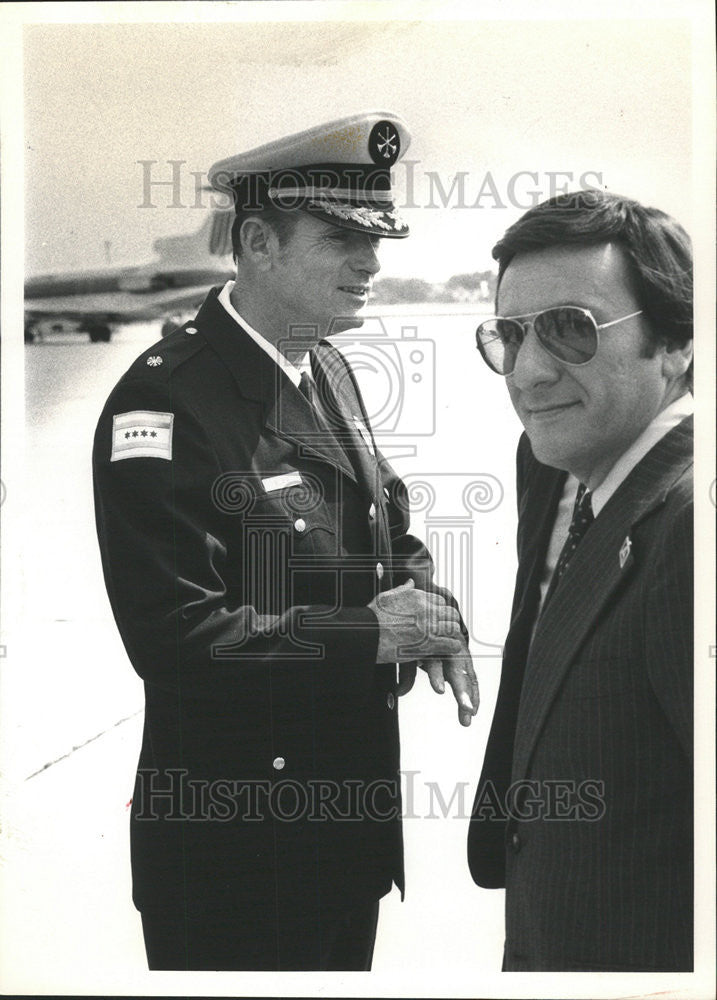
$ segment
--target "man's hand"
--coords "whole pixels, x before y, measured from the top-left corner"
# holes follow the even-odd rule
[[[380,594],[368,605],[375,612],[379,626],[379,638],[376,663],[395,663],[425,658],[450,657],[461,653],[465,648],[460,629],[459,613],[439,595],[415,589],[414,581],[410,578],[407,583]]]
[[[421,660],[418,665],[428,673],[431,686],[436,693],[443,694],[445,690],[445,680],[451,686],[458,708],[459,723],[463,726],[470,726],[473,717],[477,713],[480,701],[478,682],[474,671],[470,654],[464,645],[461,654],[441,659],[433,658]]]

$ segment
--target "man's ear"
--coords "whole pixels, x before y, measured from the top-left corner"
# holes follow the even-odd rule
[[[693,341],[689,340],[685,345],[663,345],[662,362],[662,371],[664,376],[668,381],[673,382],[678,381],[685,376],[692,362],[693,356]]]
[[[258,270],[268,270],[271,266],[273,254],[272,237],[275,241],[275,235],[272,228],[263,220],[257,217],[251,217],[244,220],[240,229],[240,239],[243,257],[254,265]]]

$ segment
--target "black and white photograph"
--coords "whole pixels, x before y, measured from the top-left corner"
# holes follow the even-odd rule
[[[0,987],[8,995],[704,998],[714,997],[715,941],[715,17],[707,1],[615,4],[366,0],[211,0],[201,3],[3,3],[0,13],[2,427],[0,667]]]

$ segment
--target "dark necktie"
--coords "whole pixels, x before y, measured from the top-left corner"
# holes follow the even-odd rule
[[[590,493],[582,482],[578,487],[567,538],[562,549],[547,592],[544,604],[545,605],[553,593],[560,579],[565,572],[570,561],[580,542],[594,520],[591,502]]]
[[[313,379],[305,369],[301,374],[299,386],[298,385],[299,390],[306,398],[310,405],[314,405]]]
[[[341,432],[345,430],[345,423],[340,416],[336,399],[328,383],[326,375],[317,360],[313,349],[309,355],[312,371],[306,370],[302,371],[298,388],[307,400],[320,427],[325,432],[330,430],[332,436],[341,440],[343,436]]]
[[[309,353],[313,377],[314,406],[322,412],[325,421],[353,468],[358,482],[368,488],[374,500],[376,496],[378,468],[375,458],[356,426],[351,405],[342,393],[349,378],[346,367],[339,354],[324,342],[319,342]]]
[[[313,378],[313,387],[314,395],[312,401],[314,405],[318,406],[332,431],[341,442],[345,444],[349,435],[347,417],[343,412],[336,393],[331,383],[332,375],[325,365],[326,354],[325,345],[319,343],[309,353]]]

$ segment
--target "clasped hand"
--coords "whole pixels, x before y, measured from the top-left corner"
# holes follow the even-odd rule
[[[446,680],[450,685],[457,703],[460,724],[468,727],[479,706],[479,692],[470,654],[460,627],[460,614],[440,595],[416,589],[412,579],[406,583],[378,595],[369,605],[378,618],[379,634],[377,662],[382,663],[416,661],[428,673],[431,686],[436,693],[443,694]],[[416,671],[402,669],[399,694],[406,693],[412,686]]]

